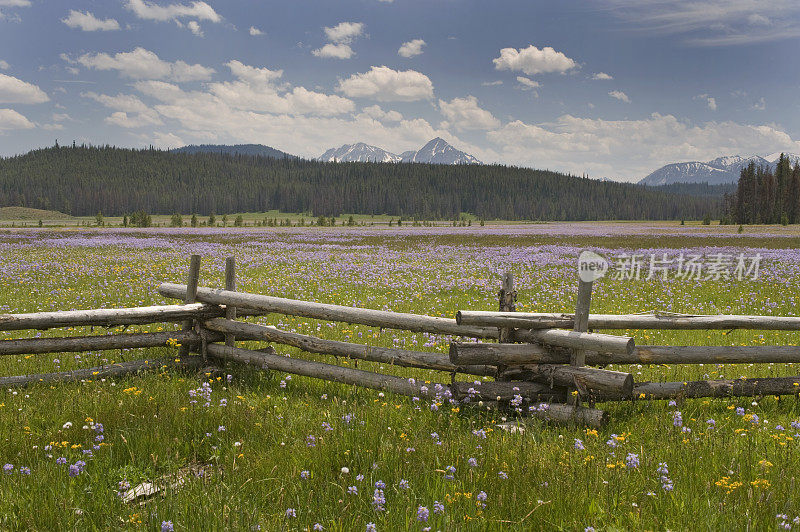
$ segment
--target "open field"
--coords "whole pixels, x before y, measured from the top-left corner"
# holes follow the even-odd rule
[[[163,521],[172,521],[176,530],[312,530],[317,522],[326,530],[365,530],[371,522],[380,530],[581,530],[585,529],[770,530],[800,515],[796,493],[800,468],[800,406],[796,397],[722,400],[648,401],[600,405],[611,413],[611,423],[599,432],[527,421],[524,435],[496,430],[499,414],[451,404],[436,405],[304,378],[231,367],[217,377],[168,371],[134,378],[0,391],[0,463],[10,466],[0,474],[0,529],[159,529]],[[268,228],[3,230],[0,234],[0,312],[24,312],[166,303],[155,291],[159,282],[183,282],[189,253],[203,254],[201,285],[222,287],[225,256],[236,255],[240,290],[301,299],[452,317],[457,309],[496,310],[500,270],[515,272],[519,311],[571,312],[575,305],[575,257],[586,248],[608,256],[636,253],[761,254],[762,262],[758,280],[601,280],[596,282],[591,311],[614,313],[650,311],[701,313],[797,315],[800,304],[800,228],[772,227],[701,226],[655,223],[565,223],[457,228]],[[446,353],[448,338],[274,315],[253,321],[333,339]],[[613,368],[633,372],[637,382],[798,375],[797,365],[706,365]],[[641,344],[720,345],[798,344],[798,333],[747,331],[627,331]],[[111,361],[170,356],[169,349],[2,357],[0,375],[66,370]],[[207,474],[142,505],[123,503],[118,494],[121,483],[131,485],[201,463]],[[381,372],[437,380],[450,378],[440,373],[385,367]],[[279,346],[277,351],[320,361],[324,358]],[[380,369],[378,364],[358,362],[359,369]],[[23,336],[0,332],[0,339]]]

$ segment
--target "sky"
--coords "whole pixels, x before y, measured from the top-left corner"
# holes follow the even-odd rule
[[[171,0],[0,0],[0,156],[9,156],[58,143],[174,148],[189,144],[261,143],[308,159],[343,144],[365,142],[395,153],[417,149],[436,136],[486,162],[546,169],[624,181],[637,181],[664,164],[683,161],[706,161],[724,155],[764,155],[782,151],[800,153],[800,0],[602,0],[580,1],[391,0],[193,1]]]

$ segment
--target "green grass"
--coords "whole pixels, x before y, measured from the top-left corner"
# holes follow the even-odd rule
[[[229,365],[219,375],[167,372],[120,379],[0,391],[0,463],[14,464],[13,474],[0,474],[0,528],[15,530],[160,529],[162,521],[173,521],[176,530],[307,530],[319,522],[328,530],[363,530],[371,522],[380,530],[575,530],[585,529],[720,530],[773,529],[777,514],[800,515],[796,492],[800,457],[791,422],[800,418],[796,397],[684,401],[671,408],[664,400],[598,405],[611,413],[610,425],[596,433],[577,427],[558,427],[527,419],[525,435],[509,434],[494,428],[503,414],[444,403],[434,412],[426,402],[305,378]],[[472,232],[421,236],[397,230],[378,235],[311,230],[202,236],[143,233],[97,245],[93,238],[119,233],[65,231],[45,234],[67,246],[29,240],[25,231],[1,234],[0,312],[143,305],[166,302],[154,292],[158,282],[184,279],[188,253],[198,248],[203,255],[202,285],[223,286],[224,256],[237,256],[240,290],[350,305],[451,316],[458,309],[496,309],[497,268],[510,266],[517,277],[519,310],[567,312],[574,306],[575,274],[569,263],[541,259],[547,253],[569,258],[583,245],[616,249],[709,246],[718,241],[688,236],[584,237],[478,235]],[[800,286],[795,259],[768,262],[761,280],[738,283],[715,281],[692,283],[601,280],[596,285],[592,309],[598,312],[638,312],[655,309],[679,312],[796,315]],[[255,321],[327,338],[446,353],[447,338],[273,315]],[[167,347],[137,351],[2,357],[0,374],[11,375],[92,366],[103,362],[174,355]],[[702,345],[797,344],[797,333],[745,331],[630,331],[638,343]],[[798,374],[796,365],[621,366],[639,381]],[[121,480],[134,485],[191,464],[212,464],[214,474],[140,504],[123,504],[116,493]],[[55,460],[63,455],[73,465],[93,443],[92,423],[103,423],[104,442],[74,479]],[[435,382],[449,382],[450,375],[339,360],[347,365]],[[751,237],[719,242],[747,249],[785,247],[789,258],[793,240]],[[190,393],[205,381],[212,385],[211,407],[191,403]],[[375,511],[371,503],[376,481],[385,481],[386,512]],[[665,492],[657,469],[666,462],[674,490]],[[332,362],[324,357],[276,346],[281,353]],[[430,509],[429,523],[417,522],[418,506]],[[42,335],[89,334],[89,330],[54,330]],[[638,468],[624,466],[629,452],[639,456]],[[673,424],[675,410],[681,411],[686,433]],[[445,514],[433,514],[434,501],[444,503]],[[443,478],[449,465],[456,467],[454,481]],[[483,509],[475,498],[482,490],[488,495]],[[31,336],[17,332],[0,334],[0,338]],[[296,509],[296,518],[285,518],[287,508]],[[575,439],[581,439],[586,450],[575,449]],[[30,467],[31,475],[19,474],[19,467]],[[175,327],[154,325],[135,330]],[[485,429],[485,440],[472,432]]]

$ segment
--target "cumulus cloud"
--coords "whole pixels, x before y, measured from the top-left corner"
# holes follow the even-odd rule
[[[626,93],[622,91],[617,90],[613,90],[608,92],[609,96],[618,100],[622,101],[626,103],[630,103],[630,100]]]
[[[252,25],[249,29],[249,33],[251,36],[255,36],[264,35],[263,31],[258,28]]]
[[[336,26],[324,28],[325,35],[330,42],[319,48],[312,51],[313,56],[324,58],[349,59],[355,54],[350,45],[355,39],[363,34],[364,27],[364,23],[342,22]]]
[[[0,74],[0,103],[10,103],[33,104],[41,103],[49,101],[47,94],[34,84],[28,83],[12,76]]]
[[[135,95],[118,94],[114,96],[99,94],[92,92],[81,93],[83,97],[90,98],[115,111],[115,112],[105,119],[105,123],[125,128],[139,128],[149,126],[163,125],[163,122],[156,111],[150,108]]]
[[[0,7],[27,7],[31,5],[31,0],[0,0]]]
[[[540,83],[523,76],[517,76],[517,80],[521,85],[523,90],[532,90],[540,87]]]
[[[371,107],[356,115],[345,113],[337,115],[323,116],[319,114],[292,114],[262,111],[242,105],[240,100],[235,108],[235,101],[227,100],[208,90],[185,91],[176,85],[162,81],[150,80],[137,82],[133,85],[143,97],[155,99],[155,104],[151,106],[165,122],[179,129],[181,136],[206,142],[257,142],[278,147],[299,155],[314,157],[334,144],[367,140],[372,144],[390,146],[397,151],[415,149],[437,136],[486,160],[497,160],[496,154],[465,142],[448,131],[434,127],[424,119],[405,119],[391,111],[386,112],[383,120],[377,109]]]
[[[348,44],[340,43],[338,44],[328,43],[318,49],[312,50],[312,54],[317,57],[325,58],[344,59],[350,59],[354,54],[354,52]]]
[[[215,71],[211,68],[198,64],[191,65],[183,61],[170,62],[162,60],[154,52],[138,47],[132,51],[118,53],[112,56],[106,53],[84,54],[77,58],[77,62],[87,68],[99,70],[116,70],[123,76],[136,79],[165,79],[180,82],[203,80],[208,80]]]
[[[413,101],[433,98],[433,84],[427,76],[415,70],[397,71],[385,66],[372,66],[369,72],[353,74],[348,78],[339,82],[338,90],[347,96],[361,98],[370,98],[380,101]]]
[[[594,177],[603,176],[628,180],[639,180],[660,166],[677,161],[707,161],[724,154],[739,154],[770,153],[781,150],[792,152],[800,151],[800,142],[793,140],[789,134],[773,126],[740,124],[733,122],[708,122],[699,126],[672,116],[655,113],[644,119],[612,121],[563,115],[554,122],[545,124],[528,124],[518,120],[510,122],[498,130],[487,133],[488,138],[499,147],[503,160],[511,164],[532,165],[577,173],[587,172]]]
[[[765,110],[766,106],[765,99],[764,97],[761,97],[757,102],[752,105],[752,109],[755,110]]]
[[[715,98],[710,96],[707,94],[701,94],[693,98],[696,100],[700,100],[705,101],[708,108],[713,111],[717,110],[717,106]]]
[[[192,33],[197,36],[203,37],[205,35],[204,34],[198,22],[193,20],[187,23],[187,26]]]
[[[16,111],[11,109],[4,109],[0,108],[0,132],[5,131],[27,129],[31,129],[36,126],[24,116]]]
[[[419,55],[423,54],[422,47],[426,45],[425,41],[422,39],[413,39],[413,40],[403,43],[399,49],[397,53],[401,56],[406,58],[410,58]]]
[[[494,129],[500,126],[500,121],[493,116],[489,111],[481,108],[478,104],[477,98],[473,96],[468,96],[464,98],[455,98],[449,102],[443,100],[439,100],[439,108],[446,121],[440,126],[445,129],[453,127],[457,130],[485,130]]]
[[[112,31],[121,29],[118,21],[112,18],[104,19],[99,19],[90,12],[82,12],[75,10],[70,10],[69,15],[62,20],[63,23],[72,28],[88,32],[93,31]]]
[[[188,18],[213,22],[220,22],[222,18],[210,5],[205,2],[199,1],[192,2],[191,4],[173,4],[162,6],[143,0],[128,0],[126,4],[127,9],[133,12],[138,18],[142,19],[160,21],[171,21],[178,20],[182,18]]]
[[[595,80],[612,80],[613,78],[612,76],[604,72],[600,72],[592,75],[592,79]]]
[[[10,68],[10,64],[3,60],[0,60],[0,69],[1,69],[5,70]]]
[[[403,115],[397,111],[391,110],[387,112],[377,105],[372,105],[362,109],[362,113],[378,121],[398,122],[403,119]]]
[[[324,30],[325,34],[329,41],[336,43],[343,43],[347,44],[352,43],[354,39],[362,35],[364,28],[364,23],[343,22],[333,27],[325,27]]]
[[[355,107],[352,101],[343,97],[309,90],[303,87],[291,87],[287,84],[277,84],[284,72],[249,66],[235,60],[227,64],[237,81],[212,83],[207,86],[211,94],[230,107],[237,109],[281,114],[330,116],[352,112]]]
[[[498,86],[503,84],[503,81],[501,80],[494,80],[496,81],[486,82],[482,82],[481,85],[484,86]]]
[[[512,48],[505,48],[500,50],[500,56],[493,60],[496,70],[505,70],[520,71],[529,75],[534,75],[544,73],[564,73],[578,66],[576,62],[561,52],[556,51],[551,47],[546,47],[539,49],[530,44],[527,48],[518,49]]]

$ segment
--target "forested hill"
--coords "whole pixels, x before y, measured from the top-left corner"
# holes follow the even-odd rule
[[[155,150],[136,150],[107,147],[55,147],[0,160],[0,206],[14,205],[56,210],[73,215],[90,215],[99,212],[112,216],[141,210],[152,214],[261,212],[272,209],[288,212],[313,212],[314,216],[347,213],[383,214],[450,219],[464,211],[489,219],[546,220],[654,219],[698,219],[707,214],[716,215],[720,209],[719,199],[666,193],[636,185],[591,180],[552,172],[494,165],[436,165],[413,163],[325,163],[316,161],[205,153],[187,154]]]

